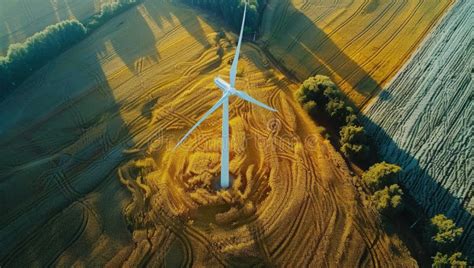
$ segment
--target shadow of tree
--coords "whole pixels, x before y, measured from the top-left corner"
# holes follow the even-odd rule
[[[474,256],[474,244],[471,237],[474,232],[473,217],[471,213],[464,208],[463,201],[452,195],[449,191],[444,188],[427,172],[427,168],[420,165],[419,160],[408,152],[400,148],[398,144],[387,134],[385,130],[364,115],[361,115],[363,124],[368,132],[378,154],[386,157],[382,160],[401,165],[403,171],[400,176],[400,180],[405,192],[409,194],[416,202],[420,202],[423,198],[429,198],[430,202],[435,205],[421,207],[428,216],[430,217],[440,213],[444,214],[456,220],[457,224],[464,228],[464,232],[460,242],[460,245],[463,250],[465,256]],[[408,224],[415,224],[418,219],[422,218],[423,215],[414,216],[419,218]],[[417,226],[418,230],[423,230],[423,226]],[[414,188],[414,184],[423,186]],[[423,222],[418,223],[423,225]]]
[[[160,6],[161,1],[145,1],[137,7],[127,12],[127,15],[120,15],[115,19],[107,23],[116,23],[116,31],[108,34],[110,43],[114,51],[127,66],[129,70],[137,74],[141,72],[144,60],[149,60],[155,63],[159,61],[160,57],[157,47],[159,42],[154,35],[154,30],[163,29],[165,22],[175,26],[175,17],[178,22],[179,27],[182,27],[198,41],[203,47],[210,47],[210,44],[204,31],[201,25],[200,19],[195,12],[188,12],[184,13],[178,12],[165,12]],[[190,9],[188,7],[178,3],[173,3],[173,6]],[[157,43],[153,48],[148,45],[153,43]],[[127,35],[120,34],[124,31],[127,32]],[[136,42],[129,42],[129,40],[136,40]],[[133,16],[129,15],[133,12]]]
[[[361,67],[339,47],[323,30],[316,26],[314,22],[294,6],[292,1],[279,4],[275,3],[269,3],[270,8],[276,9],[275,14],[279,14],[281,8],[285,10],[280,12],[287,15],[283,18],[279,18],[277,24],[271,29],[264,33],[263,38],[260,42],[279,62],[284,64],[284,60],[288,59],[292,62],[289,66],[297,67],[299,71],[293,70],[287,70],[301,81],[312,75],[321,74],[331,77],[335,81],[339,83],[346,83],[367,99],[373,94],[381,89],[379,84]],[[290,59],[283,55],[293,54],[295,56]],[[271,46],[278,43],[285,44],[279,48],[279,45]]]
[[[281,3],[269,3],[270,8],[277,9],[274,13],[279,14],[286,14],[285,18],[273,19],[277,25],[271,25],[268,33],[264,33],[262,44],[282,65],[295,66],[302,69],[287,71],[301,81],[311,75],[320,74],[332,77],[338,84],[347,83],[369,100],[372,95],[382,90],[376,81],[361,67],[338,47],[327,34],[316,26],[313,21],[295,7],[292,1]],[[409,193],[414,196],[416,200],[420,201],[419,196],[425,196],[430,197],[430,202],[448,204],[443,207],[437,206],[424,207],[425,212],[430,215],[437,213],[444,213],[457,220],[458,224],[463,225],[465,232],[461,241],[466,255],[470,257],[474,255],[472,238],[473,228],[472,214],[463,205],[464,201],[454,196],[436,181],[427,171],[430,167],[425,164],[421,165],[417,157],[405,151],[379,126],[364,116],[363,121],[368,131],[374,135],[375,144],[381,154],[388,157],[386,161],[402,164],[405,171],[402,180]],[[379,96],[381,101],[390,101],[393,97],[389,91],[383,90]],[[366,8],[365,12],[373,12],[381,2],[374,1]],[[423,188],[412,189],[415,180],[417,185],[423,185]],[[295,58],[289,58],[282,55],[295,54]],[[279,42],[285,44],[281,46],[271,45]],[[291,64],[285,64],[284,60],[291,61]],[[277,33],[285,33],[283,37]],[[342,81],[334,78],[341,77]],[[284,40],[289,38],[293,41]]]
[[[161,27],[162,23],[165,21],[174,25],[173,18],[174,17],[179,21],[179,25],[186,29],[186,31],[196,38],[196,39],[202,46],[207,47],[210,45],[207,38],[206,34],[203,29],[200,22],[201,18],[196,15],[196,12],[188,12],[184,13],[178,12],[163,12],[162,8],[160,8],[160,1],[146,1],[143,6],[151,16],[154,20],[157,25]],[[176,8],[189,9],[191,8],[184,4],[178,2],[174,2],[173,4]]]
[[[133,8],[109,22],[111,24],[116,23],[116,31],[107,35],[111,45],[116,54],[126,65],[128,69],[136,74],[140,72],[143,64],[143,61],[147,59],[156,62],[159,60],[159,54],[156,47],[149,45],[157,42],[152,30],[141,12],[141,5],[136,8]],[[122,32],[127,32],[127,35],[122,34]],[[134,42],[130,42],[130,40],[135,40]]]
[[[0,103],[2,115],[5,119],[0,124],[0,153],[10,157],[0,159],[0,188],[1,196],[0,209],[2,216],[0,223],[0,267],[45,266],[59,265],[64,266],[101,259],[112,259],[117,253],[119,246],[126,247],[132,240],[121,215],[122,203],[129,198],[129,193],[122,187],[115,173],[117,167],[124,159],[123,150],[133,145],[127,124],[121,117],[119,104],[108,81],[99,56],[103,49],[84,45],[77,45],[46,65],[33,75],[16,91]],[[100,256],[93,252],[102,238],[106,249],[101,251]],[[85,40],[86,44],[97,36],[95,32]]]
[[[116,169],[126,158],[122,152],[134,146],[129,127],[122,117],[121,112],[122,101],[117,100],[116,92],[122,84],[111,86],[103,67],[111,57],[117,56],[135,76],[141,69],[136,63],[143,59],[158,61],[159,55],[155,45],[156,41],[152,27],[144,10],[148,11],[159,28],[162,21],[173,22],[173,15],[159,10],[159,1],[147,1],[141,5],[113,18],[83,41],[39,70],[22,85],[20,89],[0,103],[2,114],[14,110],[0,124],[0,153],[9,157],[0,159],[0,190],[1,194],[0,210],[2,214],[0,236],[0,265],[8,267],[27,266],[34,263],[39,266],[61,265],[68,266],[77,263],[103,262],[114,258],[118,250],[125,249],[133,243],[122,216],[122,207],[128,203],[129,193],[117,178]],[[198,17],[185,17],[178,14],[180,22],[194,27],[187,30],[203,45],[208,45],[207,38],[199,23]],[[102,238],[106,249],[99,252],[94,251]],[[149,12],[149,4],[155,8]]]
[[[48,81],[40,77],[52,76],[56,60],[44,67],[24,84],[25,92],[17,94],[0,103],[0,111],[18,111],[2,118],[7,118],[0,126],[0,155],[8,156],[0,160],[1,223],[0,236],[0,265],[5,266],[22,266],[33,263],[39,266],[54,265],[62,252],[74,245],[82,235],[88,223],[84,220],[87,216],[90,222],[103,220],[103,214],[112,213],[101,234],[106,233],[120,237],[105,244],[116,248],[116,243],[123,244],[132,243],[128,232],[113,224],[120,215],[120,207],[113,204],[124,201],[125,191],[114,174],[116,168],[124,159],[121,149],[133,146],[128,127],[120,115],[120,106],[113,94],[113,89],[109,86],[98,55],[104,52],[105,47],[100,47],[89,57],[79,58],[65,71],[64,75]],[[468,250],[466,254],[472,257],[474,246],[468,238],[473,232],[472,215],[464,209],[460,201],[439,185],[420,165],[416,158],[400,148],[383,129],[369,119],[364,117],[366,127],[377,134],[377,141],[384,141],[384,154],[394,155],[394,162],[410,163],[404,169],[403,181],[409,193],[417,196],[417,192],[410,192],[410,183],[414,178],[423,180],[422,185],[427,185],[429,189],[436,189],[451,207],[443,207],[444,212],[461,222],[468,222],[462,241]],[[129,69],[137,73],[136,60],[149,57],[156,61],[160,58],[157,51],[141,51],[140,46],[127,46],[130,39],[145,43],[157,42],[145,18],[141,13],[135,16],[135,24],[125,21],[123,14],[109,22],[116,25],[115,31],[126,31],[128,35],[111,35],[110,41],[115,51]],[[348,81],[362,93],[368,96],[379,88],[376,82],[330,40],[323,31],[315,27],[307,32],[313,33],[307,39],[325,40],[323,49],[339,53],[345,63],[344,68],[336,71],[342,78],[355,71],[361,73],[364,79]],[[331,57],[302,42],[293,45],[306,51],[320,62],[318,73],[331,74]],[[159,27],[165,21],[172,21],[172,15],[163,13],[156,2],[146,1],[143,5]],[[69,255],[70,260],[85,257],[100,236],[90,233],[79,246],[85,256]],[[200,26],[187,29],[203,45],[208,45],[205,33]],[[173,14],[183,25],[200,24],[199,17],[188,17]],[[68,220],[70,226],[56,220],[69,209],[73,211]],[[98,128],[100,135],[97,140],[83,140]],[[22,114],[21,110],[32,110],[40,106],[41,113]],[[250,261],[254,265],[268,264],[266,260],[256,258]],[[61,56],[63,60],[72,53],[91,55],[73,48],[68,54]],[[79,140],[86,142],[82,150],[72,150]],[[101,218],[95,218],[91,203],[100,211]],[[91,258],[108,258],[115,253],[112,248],[109,253]],[[242,259],[238,257],[229,262],[238,263]],[[137,8],[123,13],[140,12]],[[260,244],[264,243],[257,237],[253,237]],[[138,25],[140,29],[135,29],[130,25]],[[78,173],[78,169],[84,169],[85,173]],[[255,229],[264,228],[257,223]],[[427,210],[429,214],[440,212]],[[43,89],[41,94],[33,92]],[[311,75],[316,71],[307,70]],[[74,81],[68,79],[76,75]],[[72,148],[70,152],[64,148]],[[101,191],[93,193],[97,188]]]

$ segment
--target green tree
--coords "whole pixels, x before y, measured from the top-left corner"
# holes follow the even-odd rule
[[[357,115],[356,115],[351,107],[345,107],[349,110],[349,114],[346,116],[345,121],[346,125],[348,126],[352,126],[359,125],[359,123]]]
[[[364,128],[360,126],[344,126],[340,132],[341,151],[343,152],[345,156],[350,158],[354,160],[361,160],[367,158],[369,149],[368,148],[367,139]]]
[[[402,200],[403,192],[400,188],[398,184],[394,184],[386,187],[384,189],[377,191],[371,196],[371,200],[376,207],[379,212],[387,214],[394,214],[400,210],[402,206]]]
[[[315,101],[309,101],[305,103],[304,102],[303,107],[309,114],[314,115],[316,111],[317,107],[317,105]]]
[[[320,75],[313,76],[304,81],[296,93],[296,98],[304,108],[306,103],[313,102],[318,105],[311,104],[312,109],[309,111],[312,115],[316,115],[319,112],[335,120],[337,126],[339,127],[343,125],[357,125],[357,116],[353,108],[349,106],[345,100],[344,95],[330,79],[329,77]],[[354,148],[358,146],[350,146]]]
[[[354,111],[351,107],[346,105],[346,103],[342,100],[337,98],[335,99],[330,99],[326,106],[326,111],[330,117],[334,119],[338,125],[338,126],[345,125],[355,125],[356,119],[357,121],[357,117],[354,112]]]
[[[311,77],[306,80],[305,80],[296,93],[296,97],[302,106],[303,105],[311,101],[320,104],[321,98],[323,92],[318,88],[317,83],[314,78],[315,77]]]
[[[103,24],[108,20],[113,17],[125,11],[129,8],[138,3],[139,0],[119,0],[102,4],[99,12],[90,18],[85,24],[88,30],[93,30],[97,28]]]
[[[433,258],[432,256],[433,262],[432,267],[438,268],[447,267],[449,263],[449,259],[447,254],[442,254],[441,252],[437,252],[435,256]]]
[[[463,227],[457,227],[452,219],[447,218],[444,214],[438,214],[431,219],[430,223],[430,227],[431,239],[435,245],[439,249],[450,249],[461,235],[463,232]]]
[[[402,170],[400,166],[383,162],[372,165],[362,176],[362,179],[369,188],[373,191],[380,189],[386,186],[397,182],[397,176]]]
[[[444,254],[438,251],[434,257],[432,257],[433,261],[432,267],[437,268],[450,267],[448,266],[455,267],[467,267],[467,261],[463,258],[461,253],[460,252],[456,252],[450,256],[447,255],[449,254]]]
[[[327,76],[317,75],[306,79],[296,93],[296,97],[299,102],[303,105],[307,102],[312,101],[316,102],[320,108],[324,108],[329,101],[329,100],[340,96],[339,90],[333,82]]]
[[[327,118],[334,119],[335,125],[338,127],[344,126],[339,131],[340,136],[341,150],[345,156],[353,160],[360,161],[368,158],[369,150],[368,141],[363,127],[358,126],[358,118],[353,108],[346,101],[343,94],[331,80],[328,76],[316,75],[305,80],[295,94],[296,99],[309,114],[313,116],[323,115]]]
[[[462,256],[462,253],[458,252],[456,252],[449,257],[449,261],[452,267],[467,267],[467,263],[466,259]]]
[[[330,99],[326,106],[326,111],[329,115],[331,117],[338,120],[339,121],[343,121],[345,118],[347,114],[347,110],[345,108],[345,102],[339,99]]]
[[[323,91],[323,95],[329,100],[341,99],[343,98],[343,94],[342,93],[337,87],[330,79],[329,77],[323,76],[319,75],[321,76],[315,76],[316,80],[320,86]]]

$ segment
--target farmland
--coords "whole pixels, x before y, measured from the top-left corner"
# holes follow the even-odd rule
[[[299,82],[316,73],[329,75],[359,107],[365,106],[381,90],[381,94],[366,110],[368,128],[375,137],[383,154],[394,143],[377,126],[383,127],[403,148],[420,157],[403,163],[410,167],[413,163],[431,157],[431,151],[411,145],[419,143],[436,144],[435,140],[412,126],[414,121],[432,132],[448,133],[448,144],[462,153],[455,160],[468,166],[469,152],[455,146],[469,145],[469,136],[456,134],[470,125],[469,93],[454,90],[471,82],[466,67],[473,45],[466,46],[465,39],[459,40],[457,53],[437,47],[450,36],[443,36],[443,29],[457,29],[459,36],[465,33],[470,18],[461,4],[454,6],[465,16],[450,23],[442,23],[438,33],[428,39],[417,54],[415,64],[408,63],[399,75],[395,75],[453,2],[399,1],[300,1],[294,0],[270,1],[263,14],[259,35],[247,36],[243,46],[236,87],[279,110],[272,113],[238,99],[230,99],[231,154],[230,160],[231,189],[219,189],[221,114],[219,110],[200,126],[181,147],[174,149],[175,144],[221,95],[212,80],[218,75],[227,80],[237,37],[230,27],[214,14],[176,1],[147,0],[110,19],[80,42],[42,67],[0,102],[0,156],[0,225],[0,267],[46,266],[154,266],[260,266],[307,267],[343,266],[384,267],[396,264],[405,267],[417,267],[415,256],[398,234],[386,228],[381,216],[370,203],[357,172],[328,139],[326,131],[308,115],[294,98]],[[97,12],[104,1],[74,1],[2,0],[0,51],[53,23],[70,18],[84,19]],[[429,62],[425,54],[434,49],[449,63],[448,76],[459,70],[464,75],[447,80],[458,100],[451,114],[446,103],[455,103],[442,92],[427,94],[428,83],[437,83],[434,75],[420,81],[420,91],[410,91],[416,104],[404,98],[417,76]],[[457,179],[437,180],[458,199],[469,194],[469,170]],[[410,110],[425,109],[438,122],[445,116],[453,119],[440,128],[420,117],[409,118]],[[450,216],[463,221],[467,233],[472,234],[472,222],[462,210],[451,209]],[[443,113],[438,116],[425,101],[428,95],[440,101]],[[403,122],[392,121],[390,105],[400,105]],[[418,135],[409,139],[396,131],[400,125]],[[432,211],[453,206],[451,200],[446,200]],[[451,164],[441,174],[464,169]],[[439,148],[440,157],[450,158],[447,149]],[[382,87],[395,76],[394,82],[383,92]],[[435,63],[438,74],[447,75]],[[442,199],[444,193],[429,189],[434,192]],[[389,160],[395,162],[403,157],[395,156]],[[463,238],[465,248],[472,243]],[[415,192],[421,184],[413,183]],[[426,195],[419,201],[426,205]]]
[[[206,15],[200,15],[186,6],[155,1],[147,2],[113,19],[79,44],[42,68],[0,104],[0,124],[1,155],[9,155],[0,162],[2,228],[0,232],[2,252],[0,258],[1,266],[22,266],[28,264],[70,266],[90,263],[137,265],[153,260],[173,264],[200,264],[231,265],[245,259],[250,263],[272,263],[282,265],[323,265],[329,263],[358,263],[372,266],[393,262],[414,266],[414,261],[396,235],[389,235],[380,228],[376,212],[363,204],[364,196],[353,186],[353,179],[343,159],[321,135],[310,119],[292,99],[295,86],[273,67],[256,45],[245,45],[237,86],[280,110],[278,114],[271,114],[237,100],[231,102],[232,153],[231,170],[235,183],[230,191],[216,192],[209,188],[218,166],[219,115],[215,114],[179,151],[170,150],[177,140],[220,93],[211,83],[215,75],[226,77],[233,54],[235,35],[218,26],[219,22]],[[248,133],[244,137],[235,133]]]
[[[458,1],[439,26],[424,43],[409,62],[380,95],[365,111],[367,118],[366,123],[384,158],[390,161],[402,164],[407,170],[402,180],[412,194],[430,215],[445,213],[454,218],[463,227],[465,232],[461,245],[470,256],[474,255],[473,221],[474,207],[473,187],[474,183],[472,159],[474,146],[472,136],[474,112],[472,100],[474,86],[472,80],[473,60],[472,27],[473,23],[472,12],[474,6],[471,1]]]
[[[356,105],[362,106],[384,86],[398,71],[434,24],[453,1],[398,1],[362,0],[318,1],[282,0],[268,3],[263,19],[260,44],[283,66],[300,81],[312,75],[319,74],[327,75],[343,89]]]

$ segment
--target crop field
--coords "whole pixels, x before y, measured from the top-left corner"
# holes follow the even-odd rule
[[[1,20],[0,27],[0,55],[6,53],[9,44],[22,42],[28,37],[50,25],[68,19],[74,19],[82,20],[92,15],[99,10],[101,4],[110,0],[31,0],[0,0],[0,16]]]
[[[213,114],[180,149],[172,150],[175,144],[221,94],[212,82],[216,74],[227,78],[234,51],[236,36],[220,26],[221,21],[180,4],[149,0],[111,20],[80,43],[43,67],[0,104],[0,156],[0,185],[0,227],[0,266],[80,266],[88,264],[133,266],[161,263],[171,266],[215,266],[271,264],[292,267],[320,267],[336,263],[343,266],[385,267],[395,262],[406,268],[417,265],[397,236],[384,231],[377,213],[367,205],[366,196],[358,190],[358,178],[350,172],[344,160],[292,97],[295,86],[275,68],[262,50],[254,44],[244,43],[237,87],[280,111],[272,113],[231,98],[231,157],[230,168],[234,183],[229,191],[216,191],[213,186],[219,173],[220,113]]]
[[[384,86],[396,73],[405,62],[427,33],[453,1],[398,0],[394,1],[376,0],[334,0],[311,1],[297,0],[283,0],[279,1],[270,1],[264,14],[261,30],[262,37],[259,41],[278,63],[282,65],[301,82],[311,75],[322,74],[330,76],[351,98],[357,106],[362,106]]]
[[[432,215],[439,213],[446,213],[464,227],[464,234],[461,244],[470,256],[474,255],[474,197],[473,142],[474,108],[472,100],[474,92],[473,75],[474,62],[472,57],[474,50],[472,29],[474,24],[472,13],[474,6],[472,1],[462,0],[457,2],[441,23],[420,48],[409,62],[382,93],[365,111],[367,118],[366,123],[368,131],[373,135],[384,158],[407,167],[402,180],[419,203]]]

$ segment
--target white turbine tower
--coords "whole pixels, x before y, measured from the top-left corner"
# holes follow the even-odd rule
[[[245,22],[247,6],[247,1],[245,4],[243,19],[237,48],[230,72],[230,84],[219,77],[215,77],[214,81],[218,88],[222,90],[223,94],[217,103],[209,110],[201,118],[186,134],[178,143],[175,148],[182,144],[186,139],[201,123],[221,106],[223,109],[222,132],[222,140],[221,171],[221,188],[229,188],[229,105],[228,98],[231,96],[237,96],[249,102],[271,111],[276,112],[276,110],[256,100],[244,92],[235,89],[235,85],[236,79],[238,62],[241,46]]]

